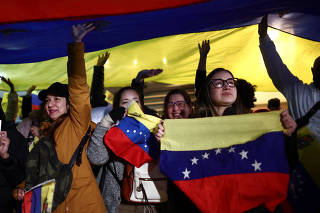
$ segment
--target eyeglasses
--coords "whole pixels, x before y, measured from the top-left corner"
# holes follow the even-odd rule
[[[221,79],[212,79],[211,81],[211,85],[215,88],[222,88],[225,84],[226,82],[226,85],[230,87],[234,87],[236,86],[237,78],[229,78],[225,80]]]
[[[186,103],[184,102],[186,101],[176,101],[174,102],[168,102],[168,107],[171,108],[169,107],[174,107],[174,105],[175,105],[180,108],[184,108]]]

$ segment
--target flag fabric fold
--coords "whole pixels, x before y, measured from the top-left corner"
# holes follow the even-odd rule
[[[104,138],[105,144],[119,157],[124,159],[133,165],[139,167],[143,164],[147,162],[151,162],[159,156],[160,151],[159,144],[155,139],[154,134],[157,130],[157,127],[161,120],[161,119],[156,117],[144,114],[136,102],[134,102],[128,107],[128,112],[126,117],[120,120],[118,124],[109,129]]]
[[[53,198],[55,186],[55,180],[49,180],[37,185],[33,187],[25,193],[23,202],[22,207],[22,213],[50,213],[52,209]]]
[[[166,132],[161,144],[160,167],[163,173],[167,175],[198,207],[203,212],[243,212],[259,206],[264,206],[273,211],[277,205],[286,199],[289,179],[289,169],[284,146],[284,138],[279,120],[279,113],[261,113],[257,115],[228,116],[224,117],[181,120],[166,120],[164,124]],[[179,125],[185,129],[182,133]],[[194,129],[200,130],[198,135]],[[223,139],[229,142],[223,143]]]

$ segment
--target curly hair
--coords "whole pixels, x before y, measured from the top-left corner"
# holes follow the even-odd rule
[[[170,91],[169,91],[166,96],[164,100],[163,112],[164,114],[163,113],[163,118],[166,119],[169,117],[168,114],[168,105],[170,97],[175,94],[179,94],[182,95],[186,103],[186,104],[190,106],[190,108],[191,110],[193,105],[190,97],[184,90],[180,89],[175,89]]]
[[[235,105],[236,114],[243,114],[250,113],[252,108],[255,106],[254,103],[257,100],[255,96],[256,85],[253,85],[247,81],[243,79],[238,79],[237,82],[236,86],[237,88],[237,97],[238,97],[234,105]]]

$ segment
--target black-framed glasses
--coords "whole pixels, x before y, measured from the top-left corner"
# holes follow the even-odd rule
[[[175,105],[180,108],[184,108],[186,103],[184,102],[186,101],[176,101],[174,102],[168,102],[168,107],[171,108],[169,107],[174,107],[174,105]]]
[[[225,80],[221,79],[212,79],[211,81],[211,85],[215,88],[222,88],[225,84],[229,87],[234,87],[236,86],[237,78],[229,78]]]

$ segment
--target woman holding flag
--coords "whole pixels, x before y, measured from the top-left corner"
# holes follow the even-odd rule
[[[142,97],[136,89],[132,87],[123,87],[115,94],[113,102],[113,110],[104,117],[97,125],[92,137],[87,151],[87,155],[91,163],[98,166],[102,166],[101,172],[98,174],[99,184],[108,212],[116,213],[119,212],[145,212],[147,209],[153,212],[159,212],[155,205],[146,204],[142,202],[135,204],[123,202],[121,194],[121,187],[124,185],[120,182],[123,180],[125,167],[129,163],[119,157],[116,157],[114,152],[110,148],[106,146],[104,141],[105,135],[109,133],[111,128],[116,126],[124,120],[123,118],[126,116],[129,105],[134,101],[142,111],[143,107]],[[120,137],[112,136],[115,142],[120,144]]]
[[[212,117],[228,115],[235,115],[234,104],[237,99],[237,79],[233,76],[231,72],[222,68],[214,69],[207,77],[203,85],[197,98],[196,107],[196,114],[200,117]],[[280,121],[285,130],[285,134],[289,136],[295,131],[297,125],[287,111],[281,113]],[[169,177],[173,174],[169,173],[172,170],[176,171],[176,168],[181,168],[178,166],[177,167],[169,163],[176,162],[177,166],[181,164],[176,160],[178,159],[164,160],[169,158],[169,154],[163,157],[163,162],[167,161],[160,167],[164,170],[166,166],[172,165],[173,169],[169,169],[165,172]],[[203,191],[203,199],[208,202],[213,201],[212,205],[215,206],[228,205],[227,203],[223,204],[223,199],[221,198],[222,203],[214,203],[214,196],[211,198],[213,192],[207,191]],[[256,207],[254,204],[249,204],[250,208],[249,212],[256,212],[260,210],[264,211],[266,206],[259,206],[265,203],[264,202],[258,203]],[[165,129],[161,123],[156,134],[157,139],[160,139],[164,134]],[[291,141],[286,144],[287,159],[290,161],[293,156],[287,152],[290,148],[294,147],[294,143],[290,143]],[[205,206],[196,197],[191,200],[193,200],[199,209],[204,210]],[[192,181],[189,176],[189,172],[195,175],[194,171],[188,171],[187,168],[184,172],[184,179],[187,179],[191,182]],[[216,154],[212,153],[214,156],[221,152],[222,148],[220,149],[213,150]],[[166,147],[172,139],[171,138],[164,142]],[[229,207],[225,209],[235,209],[234,205]],[[192,169],[194,166],[198,162],[192,162]],[[192,188],[198,188],[198,185],[193,185]],[[234,190],[234,196],[237,196],[237,192]],[[192,198],[192,193],[187,195]],[[250,199],[246,199],[250,202],[254,202]],[[175,126],[172,121],[171,127]],[[176,137],[181,136],[181,134],[177,134]],[[220,168],[217,163],[217,170]],[[173,130],[170,130],[172,136]],[[195,161],[200,159],[191,159]],[[226,149],[228,154],[228,146]],[[167,122],[168,126],[171,123]],[[198,179],[193,180],[198,182]],[[208,156],[201,156],[204,158]],[[212,175],[211,178],[215,179]],[[182,152],[176,152],[181,154]],[[215,172],[215,169],[211,170]],[[279,205],[279,202],[275,204]],[[212,210],[213,212],[217,211]],[[204,196],[208,195],[208,197]]]
[[[210,73],[206,78],[204,85],[200,90],[200,96],[196,102],[196,112],[199,117],[204,117],[219,116],[236,114],[233,104],[237,101],[237,90],[236,83],[237,85],[237,80],[230,71],[223,68],[217,68]],[[283,126],[285,130],[285,134],[289,136],[296,130],[297,124],[289,114],[288,111],[283,111],[281,114],[281,121]]]

